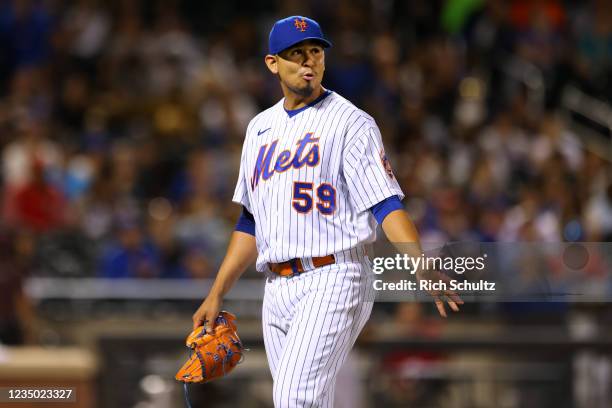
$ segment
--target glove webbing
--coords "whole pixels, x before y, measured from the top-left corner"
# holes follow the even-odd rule
[[[217,348],[218,349],[220,348],[226,351],[226,356],[223,360],[222,367],[224,375],[225,375],[225,366],[226,362],[231,360],[231,357],[235,354],[232,350],[223,344],[219,344]],[[184,397],[186,405],[186,408],[192,408],[190,401],[188,387],[188,383],[184,381],[183,385],[184,391]],[[206,368],[202,357],[199,351],[195,350],[197,356],[201,364],[202,368],[202,374],[205,378],[205,370]],[[244,348],[240,340],[232,339],[232,343],[237,346],[242,350],[248,351],[249,349]],[[244,355],[241,350],[240,354],[241,357],[237,364],[243,363]],[[189,355],[190,359],[194,350],[190,350]]]

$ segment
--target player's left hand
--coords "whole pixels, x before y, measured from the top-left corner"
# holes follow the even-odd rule
[[[452,290],[448,289],[443,290],[429,290],[427,291],[434,301],[437,309],[440,316],[446,318],[447,316],[445,305],[445,301],[453,312],[459,312],[459,306],[464,304],[463,300]],[[443,273],[436,271],[425,272],[417,273],[417,280],[426,279],[434,282],[438,281],[446,283],[446,288],[448,288],[450,279]]]

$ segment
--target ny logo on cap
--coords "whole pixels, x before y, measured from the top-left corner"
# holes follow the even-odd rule
[[[303,17],[301,21],[297,18],[295,19],[294,20],[294,25],[296,29],[302,31],[300,32],[304,32],[308,26],[306,21],[305,21]]]

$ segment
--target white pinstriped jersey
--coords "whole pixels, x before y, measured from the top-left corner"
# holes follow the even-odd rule
[[[254,216],[256,228],[255,232],[258,251],[257,271],[265,271],[268,263],[279,263],[295,258],[324,256],[375,241],[376,221],[368,209],[392,195],[404,196],[388,165],[379,130],[373,118],[336,93],[331,91],[327,96],[291,117],[283,108],[284,98],[252,119],[248,126],[242,152],[239,178],[232,200],[242,205]]]

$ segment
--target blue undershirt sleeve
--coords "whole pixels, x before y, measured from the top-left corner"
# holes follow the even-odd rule
[[[247,211],[246,207],[243,207],[242,213],[237,222],[235,229],[235,231],[240,231],[255,236],[255,221],[253,215]]]
[[[394,195],[385,199],[377,204],[371,207],[370,210],[379,224],[381,224],[387,215],[392,212],[399,209],[403,209],[403,206],[398,196]]]

